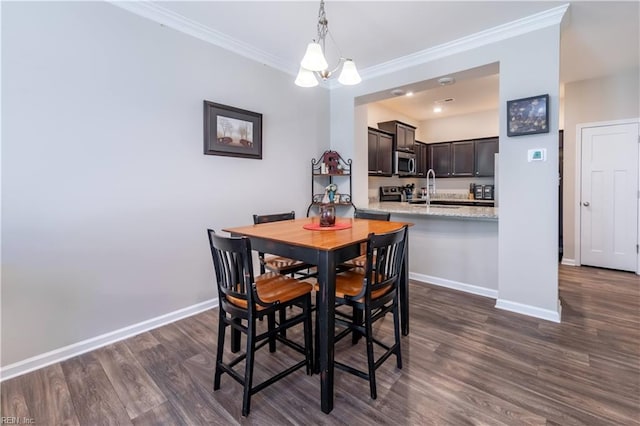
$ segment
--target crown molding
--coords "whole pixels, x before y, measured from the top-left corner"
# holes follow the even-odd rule
[[[470,50],[550,26],[560,24],[564,15],[569,7],[568,3],[542,12],[500,25],[468,36],[386,62],[363,69],[360,73],[363,80],[377,77],[435,60],[444,57]]]
[[[547,10],[424,50],[363,69],[359,72],[363,80],[374,78],[455,54],[473,49],[554,25],[560,24],[564,15],[569,7],[569,3]],[[298,66],[287,62],[276,56],[213,29],[149,1],[126,1],[106,0],[113,5],[171,28],[269,66],[293,76],[297,76]],[[342,86],[336,81],[321,82],[321,86],[330,90]]]
[[[108,3],[173,29],[184,33],[237,54],[264,64],[294,76],[298,73],[297,66],[269,53],[243,42],[170,10],[156,3],[148,1],[127,1],[107,0]]]

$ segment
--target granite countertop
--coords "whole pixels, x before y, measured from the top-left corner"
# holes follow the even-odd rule
[[[370,202],[367,209],[388,212],[395,214],[401,214],[423,216],[430,216],[465,219],[492,220],[498,220],[498,207],[466,206],[436,205],[429,206],[425,204],[411,204],[404,202]]]
[[[471,202],[481,204],[491,204],[495,203],[495,200],[483,199],[473,199],[458,197],[455,198],[451,197],[443,197],[437,196],[432,198],[432,201],[436,201],[457,202]],[[419,198],[415,198],[414,196],[414,199],[421,199]]]

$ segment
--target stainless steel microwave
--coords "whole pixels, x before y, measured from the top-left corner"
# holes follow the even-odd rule
[[[401,176],[410,176],[416,174],[416,157],[414,153],[395,151],[394,168],[394,174]]]

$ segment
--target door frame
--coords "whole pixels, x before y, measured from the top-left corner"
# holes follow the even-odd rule
[[[635,118],[598,122],[582,123],[576,125],[576,153],[575,166],[574,205],[575,209],[574,214],[574,222],[575,266],[581,266],[581,216],[582,170],[581,166],[582,164],[582,131],[586,128],[630,124],[640,124],[640,118]],[[638,166],[639,170],[638,177],[638,185],[639,197],[637,201],[638,207],[638,213],[637,217],[638,225],[637,245],[640,243],[640,150],[639,148],[638,161]],[[637,253],[636,274],[640,276],[640,253]]]

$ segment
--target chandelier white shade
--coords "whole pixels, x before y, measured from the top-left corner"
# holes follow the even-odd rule
[[[313,42],[309,43],[305,54],[301,62],[301,67],[307,70],[312,71],[322,71],[328,68],[328,64],[324,56],[321,45],[318,43]]]
[[[304,87],[313,87],[319,84],[317,79],[313,71],[306,69],[301,66],[298,73],[295,83],[297,86]]]
[[[358,72],[354,62],[350,59],[346,59],[343,64],[341,73],[338,79],[339,82],[344,85],[355,85],[361,82],[361,78]]]
[[[330,70],[324,53],[326,36],[329,32],[328,27],[328,23],[324,8],[324,0],[321,0],[318,16],[317,33],[317,39],[308,44],[305,54],[301,61],[299,71],[295,81],[295,84],[301,87],[313,87],[318,85],[318,79],[327,80],[336,74],[335,73],[342,65],[342,69],[337,81],[344,85],[354,85],[361,82],[361,78],[353,60],[341,56],[337,65],[334,69]]]

